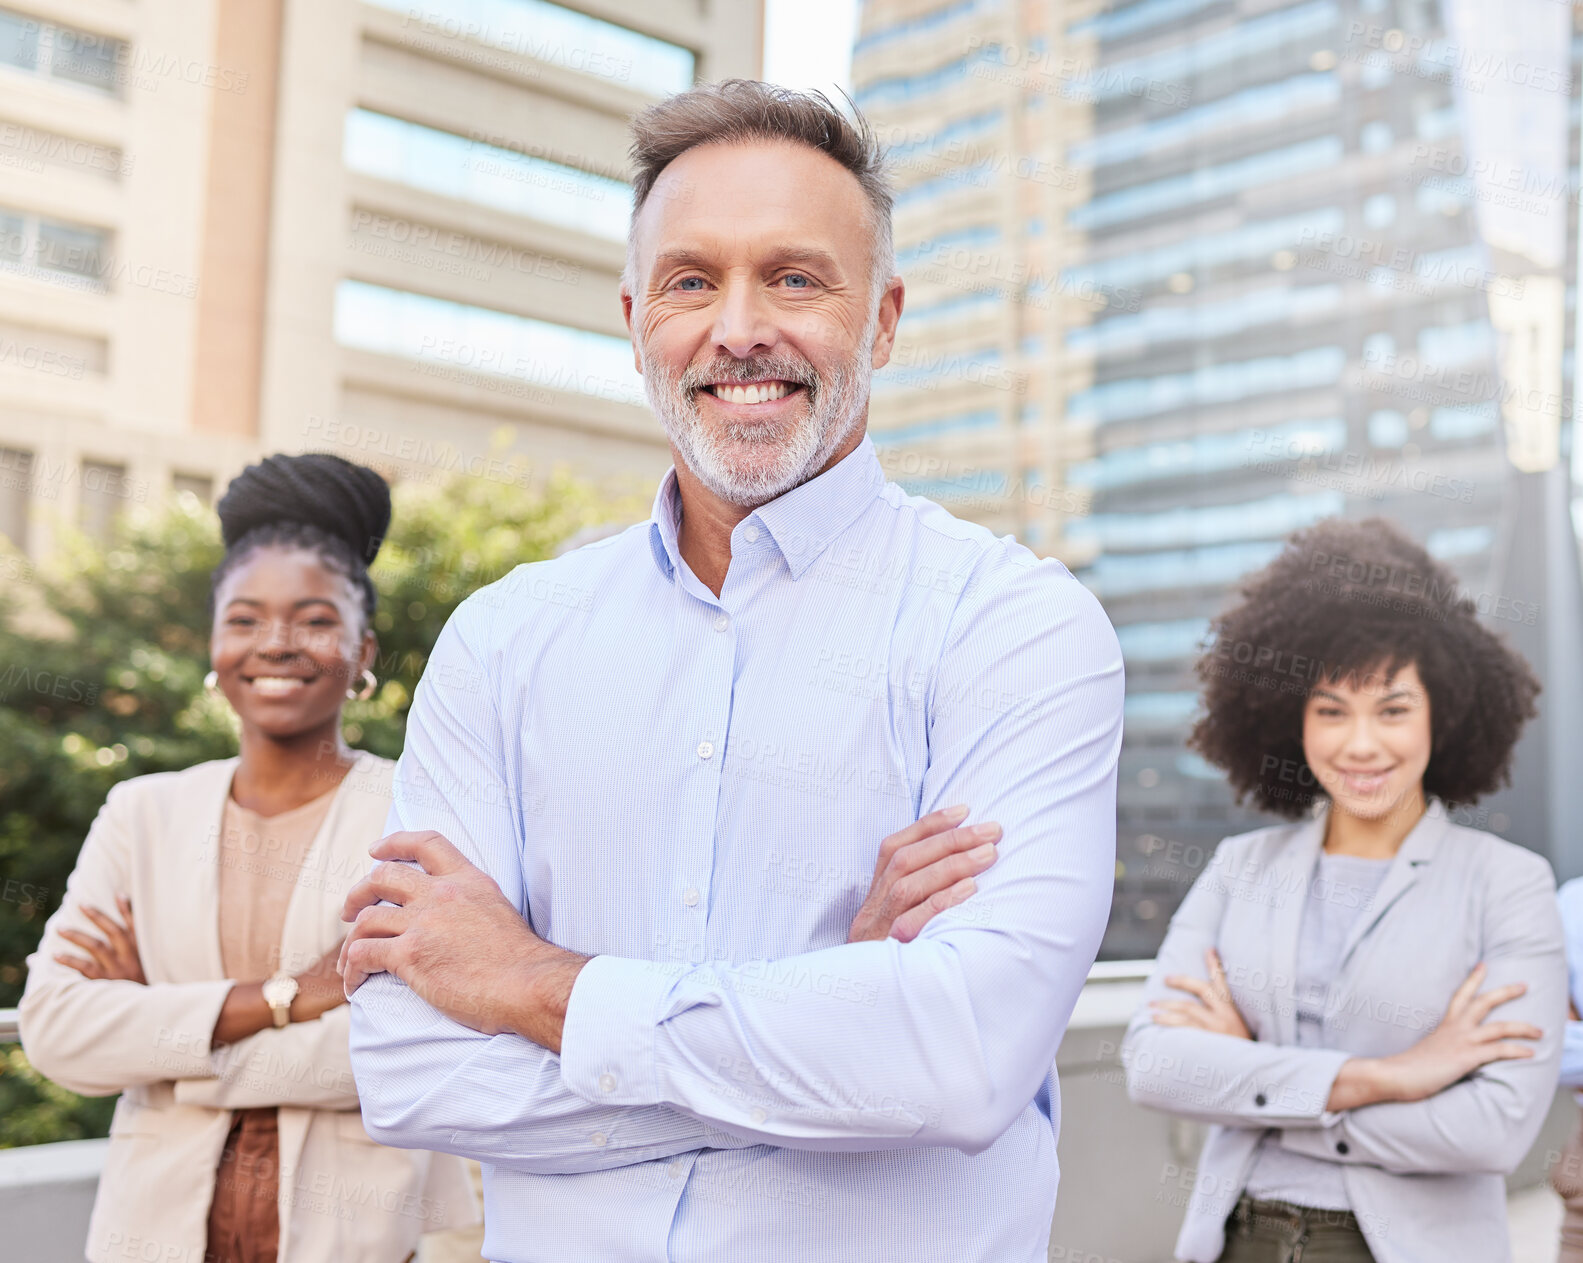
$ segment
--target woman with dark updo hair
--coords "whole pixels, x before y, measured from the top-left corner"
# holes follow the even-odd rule
[[[1510,1258],[1504,1178],[1533,1146],[1556,1090],[1568,985],[1552,871],[1538,854],[1451,819],[1508,781],[1513,749],[1539,688],[1526,663],[1480,621],[1453,575],[1386,521],[1327,521],[1297,535],[1212,626],[1212,645],[1198,663],[1205,707],[1191,743],[1225,773],[1236,795],[1289,822],[1224,840],[1174,916],[1122,1051],[1130,1094],[1136,1102],[1211,1124],[1186,1202],[1177,1256],[1192,1263],[1409,1263],[1453,1259],[1497,1263]]]
[[[348,1010],[335,964],[344,931],[339,915],[344,895],[369,869],[368,846],[382,834],[393,764],[347,746],[340,729],[344,700],[375,689],[375,591],[368,573],[390,523],[390,492],[378,474],[333,455],[271,456],[237,476],[217,506],[227,552],[214,573],[210,687],[224,696],[240,720],[240,756],[125,781],[110,790],[30,966],[20,1017],[24,1051],[42,1074],[83,1095],[120,1093],[89,1231],[87,1259],[157,1258],[193,1263],[399,1263],[413,1253],[419,1234],[476,1220],[472,1193],[458,1158],[379,1147],[364,1132],[348,1052]]]

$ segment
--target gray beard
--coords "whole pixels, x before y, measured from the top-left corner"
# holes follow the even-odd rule
[[[864,421],[872,377],[870,356],[878,315],[877,307],[866,325],[853,358],[822,379],[803,357],[781,351],[744,360],[720,359],[677,373],[658,362],[641,343],[646,396],[683,464],[712,493],[731,505],[752,509],[775,499],[817,475]],[[708,383],[768,379],[796,382],[805,386],[803,416],[788,433],[784,426],[743,427],[728,423],[716,429],[705,425],[694,393]],[[744,449],[753,454],[744,461]]]

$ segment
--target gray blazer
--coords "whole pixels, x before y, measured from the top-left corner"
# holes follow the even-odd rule
[[[1285,1148],[1341,1164],[1348,1196],[1378,1263],[1442,1263],[1446,1259],[1510,1260],[1504,1179],[1533,1145],[1556,1090],[1567,1002],[1567,972],[1553,876],[1545,859],[1493,835],[1452,824],[1437,800],[1429,810],[1403,842],[1370,908],[1353,928],[1328,1002],[1326,1024],[1334,1050],[1295,1048],[1294,978],[1301,913],[1322,842],[1325,816],[1229,838],[1220,845],[1171,922],[1147,987],[1146,1000],[1188,997],[1163,985],[1168,973],[1206,977],[1204,950],[1218,948],[1235,1001],[1255,1040],[1153,1024],[1146,1004],[1131,1021],[1122,1054],[1131,1098],[1142,1104],[1212,1124],[1194,1178],[1176,1254],[1192,1263],[1214,1263],[1224,1246],[1224,1222],[1245,1185],[1260,1136],[1273,1127]],[[1438,1023],[1454,990],[1480,960],[1489,968],[1484,990],[1518,980],[1529,984],[1527,994],[1495,1011],[1492,1020],[1527,1020],[1545,1031],[1533,1059],[1494,1062],[1423,1102],[1377,1104],[1336,1114],[1325,1109],[1333,1074],[1349,1056],[1380,1057],[1409,1049]]]

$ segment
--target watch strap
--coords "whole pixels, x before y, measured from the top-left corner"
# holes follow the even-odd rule
[[[290,1024],[290,1005],[298,993],[299,988],[295,978],[282,969],[268,979],[263,989],[265,998],[270,1007],[274,1028],[281,1029]]]

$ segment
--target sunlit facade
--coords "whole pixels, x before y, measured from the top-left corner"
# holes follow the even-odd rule
[[[528,484],[562,463],[601,480],[650,480],[669,463],[663,436],[644,407],[616,297],[631,196],[626,177],[627,120],[636,109],[703,78],[758,74],[763,25],[759,0],[700,8],[683,0],[607,0],[587,5],[531,0],[379,0],[218,0],[86,6],[66,0],[0,0],[0,531],[37,556],[49,551],[61,524],[102,531],[119,510],[184,489],[208,501],[238,468],[264,451],[328,450],[372,464],[394,480],[435,481],[457,471]]]
[[[1061,139],[1081,124],[1076,104],[1007,62],[1002,50],[1056,37],[1044,8],[995,0],[920,3],[915,0],[873,0],[863,6],[853,61],[854,98],[889,149],[897,189],[895,219],[898,262],[907,284],[906,308],[891,365],[876,377],[871,429],[888,473],[901,484],[1046,549],[1060,549],[1066,521],[1087,499],[1065,494],[1062,469],[1074,457],[1058,424],[1067,386],[1046,350],[1060,330],[1108,302],[1100,291],[1072,292],[1059,277],[1066,217],[1083,191],[1058,162]]]

